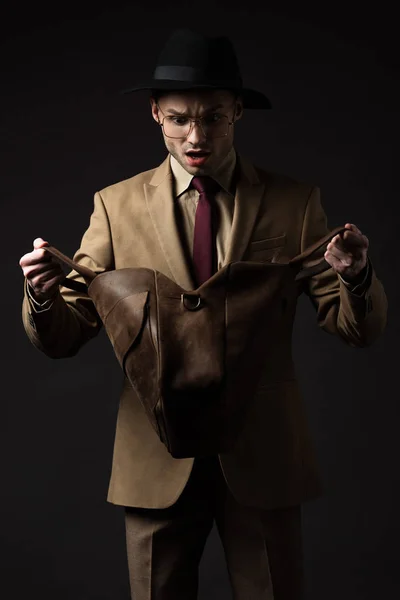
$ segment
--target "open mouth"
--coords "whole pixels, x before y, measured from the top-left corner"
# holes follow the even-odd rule
[[[190,151],[186,153],[186,155],[188,162],[191,166],[199,166],[206,162],[211,153],[207,151]]]
[[[205,156],[210,154],[210,152],[205,150],[191,150],[186,153],[187,155],[195,157],[200,156]]]

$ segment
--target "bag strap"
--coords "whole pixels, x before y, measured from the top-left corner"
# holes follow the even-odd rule
[[[86,285],[80,282],[72,280],[66,277],[61,283],[64,287],[80,292],[87,293],[88,287],[97,275],[95,272],[88,268],[75,262],[61,252],[53,246],[45,246],[43,248],[61,262],[77,272],[85,278]]]
[[[51,254],[60,261],[83,276],[87,285],[70,279],[66,277],[62,283],[63,286],[79,292],[87,293],[88,287],[97,275],[95,272],[88,268],[75,262],[61,252],[53,246],[46,246],[42,248]],[[296,256],[289,261],[289,265],[296,265],[301,264],[324,245],[329,243],[335,236],[346,231],[346,227],[340,226],[335,228],[300,254]],[[313,266],[307,267],[303,267],[296,276],[296,281],[303,279],[307,277],[311,277],[330,268],[329,263],[323,259]]]
[[[322,247],[327,244],[337,235],[345,232],[346,228],[343,226],[339,226],[330,231],[324,236],[301,253],[290,260],[288,264],[294,265],[303,264],[305,260],[309,258],[313,254]],[[332,267],[324,258],[320,261],[312,266],[302,268],[295,277],[296,281],[313,276],[327,270]]]

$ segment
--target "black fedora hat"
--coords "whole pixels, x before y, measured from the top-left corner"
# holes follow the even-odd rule
[[[268,109],[272,107],[269,100],[263,93],[244,87],[241,76],[235,51],[229,39],[225,37],[208,37],[187,29],[180,29],[173,32],[167,41],[159,56],[152,80],[137,85],[124,91],[126,93],[143,90],[172,91],[207,88],[212,89],[224,89],[231,90],[241,95],[244,107],[254,109]]]

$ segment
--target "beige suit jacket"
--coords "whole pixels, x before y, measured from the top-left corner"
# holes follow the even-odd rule
[[[264,508],[289,506],[315,497],[321,492],[320,479],[292,358],[291,339],[298,294],[289,300],[280,343],[266,368],[236,447],[231,453],[219,457],[228,486],[239,501],[248,505]],[[73,259],[98,272],[129,267],[149,267],[160,271],[188,290],[194,287],[187,256],[183,251],[174,214],[173,181],[168,157],[159,167],[110,186],[95,194],[94,207],[89,226]],[[284,260],[299,253],[327,232],[327,220],[321,204],[318,188],[258,169],[239,156],[238,161],[239,174],[236,191],[233,220],[224,263],[241,260]],[[173,504],[182,492],[192,469],[193,459],[173,459],[150,425],[132,387],[125,381],[119,406],[108,500],[119,505],[160,508]],[[372,267],[369,285],[362,295],[353,294],[331,269],[304,283],[298,291],[308,294],[315,308],[318,324],[329,333],[337,335],[350,345],[360,347],[371,344],[385,328],[387,303],[383,288]],[[23,323],[30,340],[39,350],[54,358],[74,356],[81,346],[98,333],[101,323],[90,299],[63,287],[49,310],[38,313],[26,294],[26,285],[23,306]],[[71,272],[68,277],[81,280],[77,273]]]

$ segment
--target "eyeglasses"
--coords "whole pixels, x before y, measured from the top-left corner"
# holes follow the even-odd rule
[[[229,128],[233,123],[226,114],[212,113],[206,116],[198,118],[193,118],[183,115],[165,116],[158,104],[157,107],[163,116],[162,122],[158,122],[163,129],[165,136],[174,139],[186,139],[191,133],[195,123],[199,125],[205,137],[210,139],[225,137],[229,134]]]

